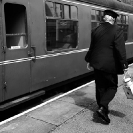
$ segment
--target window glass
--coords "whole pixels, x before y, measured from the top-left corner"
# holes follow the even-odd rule
[[[117,16],[117,23],[121,23],[121,16],[120,14],[118,18]]]
[[[103,10],[102,12],[101,10],[101,20],[103,23],[104,19],[103,21],[104,14]]]
[[[96,20],[99,21],[100,21],[100,11],[96,11]]]
[[[124,33],[124,36],[126,42],[128,38],[128,25],[125,25],[121,24],[121,27]]]
[[[95,9],[91,10],[91,28],[93,29],[100,25],[103,21],[104,12],[99,10],[93,10]],[[117,16],[117,23],[122,29],[124,33],[124,36],[126,42],[128,38],[128,27],[129,21],[128,23],[129,19],[128,16],[121,14],[121,16],[120,14],[118,18]]]
[[[68,5],[64,5],[64,18],[66,19],[70,19],[70,10]]]
[[[78,29],[77,28],[77,21],[65,20],[57,20],[47,19],[46,25],[47,27],[46,32],[47,30],[46,34],[47,42],[47,50],[50,51],[59,50],[63,49],[76,48],[77,44]]]
[[[128,38],[128,25],[129,21],[128,23],[129,19],[128,21],[128,16],[124,15],[120,15],[120,17],[117,17],[120,19],[117,19],[117,22],[118,24],[122,29],[124,33],[124,36],[126,42]]]
[[[124,36],[125,42],[128,38],[128,34],[126,33],[124,33]]]
[[[99,10],[91,10],[91,19],[92,17],[91,24],[91,28],[93,29],[100,25],[103,21],[103,18],[104,12]]]
[[[27,23],[26,9],[25,6],[17,4],[13,4],[7,3],[4,5],[5,19],[6,36],[6,42],[7,48],[14,49],[26,48],[28,45]]]
[[[126,24],[128,24],[129,19],[127,15],[126,18]]]
[[[47,41],[46,39],[47,46],[47,50],[50,51],[55,47],[57,46],[55,46],[56,42],[56,20],[52,19],[51,21],[51,19],[47,19],[46,22],[46,32],[47,30],[46,35],[46,37]]]
[[[54,6],[53,2],[46,2],[45,7],[46,12],[46,16],[53,17],[55,13],[54,10]]]
[[[123,30],[125,32],[129,31],[128,30],[128,26],[126,25],[124,25]]]
[[[100,23],[98,22],[93,22],[91,23],[92,29],[93,29],[100,25]]]
[[[124,16],[123,14],[121,19],[123,24],[127,23],[126,22],[126,19],[125,14]]]
[[[71,19],[77,19],[77,7],[73,6],[71,6]]]
[[[91,19],[93,20],[97,19],[94,17],[96,17],[95,10],[91,10]]]
[[[45,6],[46,5],[48,9],[47,8],[46,13],[48,16],[52,16],[52,18],[48,17],[46,19],[46,45],[47,51],[57,51],[65,49],[75,48],[77,47],[78,37],[78,20],[77,22],[78,16],[78,10],[76,6],[66,5],[60,4],[62,3],[46,2]]]
[[[62,16],[62,9],[61,6],[62,8],[61,4],[57,4],[56,2],[55,7],[55,16],[61,18]]]

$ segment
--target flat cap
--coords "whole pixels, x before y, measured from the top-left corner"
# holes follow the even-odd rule
[[[120,15],[118,14],[112,10],[105,10],[104,13],[104,15],[108,15],[114,17],[112,18],[116,18]]]

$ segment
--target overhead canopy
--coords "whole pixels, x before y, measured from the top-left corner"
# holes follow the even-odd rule
[[[133,6],[129,5],[130,4],[126,4],[122,2],[121,2],[118,0],[77,0],[80,1],[88,3],[97,5],[107,7],[105,8],[110,8],[115,10],[119,10],[131,13],[133,13]]]

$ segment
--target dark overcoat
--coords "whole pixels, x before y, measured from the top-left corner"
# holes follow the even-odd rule
[[[106,71],[104,72],[119,74],[123,74],[123,69],[126,69],[128,66],[126,58],[126,54],[125,43],[122,29],[117,25],[111,25],[110,23],[106,22],[93,30],[91,36],[91,41],[90,48],[85,57],[85,61],[90,63],[91,66],[96,69]]]

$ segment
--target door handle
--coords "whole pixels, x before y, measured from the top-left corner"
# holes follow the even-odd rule
[[[34,54],[34,58],[31,59],[34,61],[36,60],[36,47],[35,46],[31,46],[32,50],[33,48]],[[31,53],[32,55],[32,52]]]
[[[35,61],[36,59],[36,47],[35,46],[31,46],[31,49],[33,49],[33,51],[28,51],[28,56],[32,58],[32,61]]]

